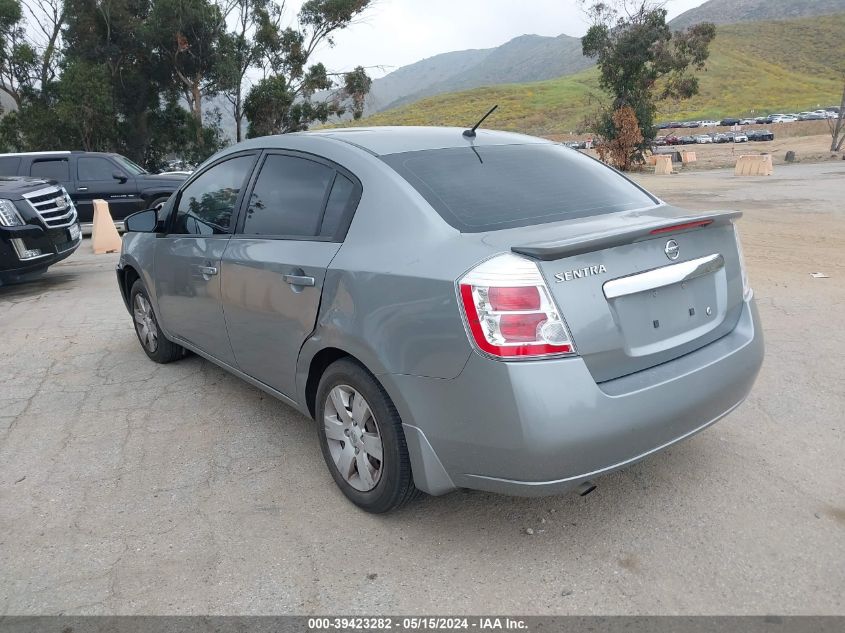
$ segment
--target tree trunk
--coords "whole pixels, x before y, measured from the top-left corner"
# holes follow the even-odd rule
[[[241,100],[240,89],[239,89],[234,107],[234,113],[236,125],[236,142],[242,141],[242,105]]]
[[[202,119],[202,97],[199,77],[197,77],[191,86],[192,102],[192,113],[196,121],[197,126],[196,131],[196,138],[198,145],[202,145],[203,138],[202,133],[203,120]]]
[[[22,103],[21,97],[18,91],[14,90],[10,88],[5,85],[0,85],[0,89],[10,97],[14,102],[18,111],[20,111]]]
[[[41,72],[41,88],[43,93],[49,80],[50,68],[51,59],[55,51],[56,43],[61,31],[65,15],[64,11],[56,18],[51,36],[43,54]]]
[[[837,152],[842,149],[843,141],[845,141],[845,114],[845,85],[843,85],[843,92],[838,115],[832,131],[832,138],[831,151]]]
[[[82,143],[83,150],[87,152],[92,151],[91,134],[92,136],[90,122],[83,120],[78,127]]]

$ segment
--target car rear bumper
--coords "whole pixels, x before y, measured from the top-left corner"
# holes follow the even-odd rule
[[[747,303],[733,332],[683,357],[625,377],[597,384],[580,358],[525,362],[499,362],[473,354],[460,376],[451,380],[392,375],[381,377],[403,417],[415,480],[419,488],[436,495],[461,487],[525,496],[561,493],[577,487],[581,482],[627,465],[694,434],[731,412],[747,397],[762,363],[765,348],[754,299]]]

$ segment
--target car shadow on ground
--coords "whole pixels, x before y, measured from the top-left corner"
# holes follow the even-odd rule
[[[516,497],[465,489],[461,489],[439,497],[424,495],[399,509],[385,515],[364,515],[389,532],[395,529],[419,531],[421,536],[439,526],[452,525],[457,532],[506,531],[539,537],[554,531],[551,522],[564,522],[570,530],[588,532],[598,526],[611,524],[631,515],[649,514],[646,509],[656,503],[662,506],[681,508],[691,501],[682,497],[687,492],[698,490],[705,496],[730,482],[712,481],[720,466],[719,445],[711,428],[704,432],[614,472],[595,478],[596,490],[582,498],[574,491],[555,495],[535,497]],[[300,454],[314,469],[306,477],[321,477],[325,488],[320,505],[330,513],[346,512],[360,520],[363,513],[343,497],[324,465],[316,434],[315,421],[264,395],[256,388],[215,367],[213,371],[220,371],[218,379],[240,384],[245,391],[253,392],[256,400],[256,412],[277,406],[284,420],[263,415],[243,417],[267,426],[261,431],[270,437],[279,436],[272,443],[283,448],[284,456],[279,459],[278,472],[287,467],[280,464],[288,461],[291,452]],[[203,359],[195,359],[202,364],[208,363]],[[304,504],[310,510],[310,502]]]
[[[725,459],[719,433],[710,429],[618,471],[595,478],[597,489],[584,498],[573,492],[541,497],[515,497],[462,489],[440,497],[423,496],[386,515],[367,514],[350,503],[336,486],[321,455],[314,421],[200,357],[192,355],[168,368],[203,378],[195,393],[213,392],[221,395],[224,410],[237,406],[236,421],[218,441],[215,450],[240,455],[257,471],[264,471],[266,478],[258,495],[262,500],[247,512],[261,514],[271,510],[279,516],[283,524],[296,524],[295,516],[319,516],[331,524],[341,520],[376,532],[389,539],[403,539],[436,547],[447,534],[449,543],[472,550],[498,539],[503,548],[513,547],[527,539],[534,539],[535,545],[570,543],[599,543],[630,528],[632,522],[653,523],[655,507],[668,516],[657,530],[674,529],[675,521],[691,513],[697,516],[713,497],[735,493],[730,479],[719,475]],[[215,483],[225,489],[242,485],[237,474],[219,470],[224,476]],[[244,455],[243,444],[257,441],[268,450],[263,457]],[[229,501],[222,495],[211,504],[215,511],[227,511]],[[138,346],[131,333],[127,332],[127,345]],[[138,362],[147,362],[138,348]]]
[[[76,272],[65,270],[57,270],[53,271],[49,271],[42,276],[34,280],[24,282],[5,285],[0,285],[0,301],[8,300],[15,301],[25,300],[35,298],[47,292],[60,289],[77,280],[79,276]]]

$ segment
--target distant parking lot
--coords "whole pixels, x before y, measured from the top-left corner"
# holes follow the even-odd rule
[[[523,499],[468,492],[421,500],[390,516],[370,516],[350,505],[333,483],[320,454],[312,422],[197,356],[165,366],[152,364],[141,351],[115,284],[116,255],[93,256],[88,243],[36,283],[0,289],[0,615],[19,614],[473,613],[624,614],[634,613],[845,614],[845,472],[842,467],[845,450],[845,330],[839,325],[845,305],[845,161],[779,166],[773,177],[740,179],[723,170],[636,179],[665,200],[692,209],[737,208],[746,213],[740,225],[767,341],[767,360],[749,401],[713,428],[640,464],[600,479],[593,495]]]

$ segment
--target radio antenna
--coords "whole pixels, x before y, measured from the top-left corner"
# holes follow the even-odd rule
[[[471,129],[467,129],[463,131],[462,135],[467,138],[474,138],[476,135],[476,130],[498,107],[498,105],[494,105]]]

